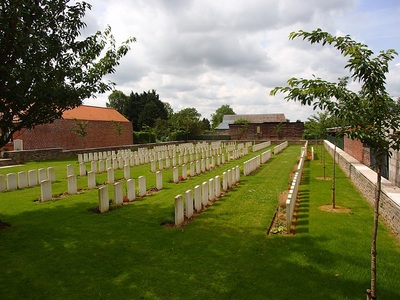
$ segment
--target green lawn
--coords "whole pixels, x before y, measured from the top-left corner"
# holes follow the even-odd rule
[[[300,153],[300,146],[290,146],[249,177],[243,177],[239,185],[184,227],[174,228],[159,226],[162,221],[173,215],[174,197],[236,165],[242,166],[253,154],[239,160],[227,163],[221,167],[178,184],[170,183],[172,171],[163,171],[164,190],[102,215],[89,212],[97,205],[97,190],[44,203],[35,202],[40,193],[40,188],[32,188],[0,194],[0,219],[13,224],[9,229],[0,231],[0,299],[241,299],[365,299],[364,290],[369,287],[370,270],[370,238],[372,230],[372,210],[341,171],[337,171],[337,204],[351,208],[351,213],[337,214],[321,211],[318,206],[330,203],[330,181],[316,180],[324,174],[320,159],[306,164],[300,199],[299,214],[295,236],[265,236],[277,204],[277,194],[287,189],[290,173]],[[383,299],[400,299],[400,247],[382,223],[378,239],[378,298]],[[66,192],[66,165],[76,162],[72,160],[29,164],[9,169],[0,169],[0,174],[49,166],[56,168],[58,182],[53,185],[53,194]],[[150,165],[132,167],[132,177],[146,175],[148,189],[155,186],[155,175],[149,172]],[[88,185],[85,177],[79,179],[78,185],[84,188]],[[327,154],[327,177],[331,171],[330,158]],[[96,177],[99,183],[106,182],[106,174]],[[123,171],[118,171],[115,178],[123,178]]]

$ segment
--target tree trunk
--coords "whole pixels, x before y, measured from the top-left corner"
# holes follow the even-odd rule
[[[332,209],[335,209],[335,185],[336,167],[336,142],[334,148],[333,162],[333,166],[332,181]]]
[[[374,223],[372,236],[371,247],[371,286],[370,290],[367,290],[367,299],[377,299],[376,294],[376,260],[377,252],[376,248],[378,228],[379,211],[381,192],[381,182],[382,160],[382,155],[378,154],[376,159],[377,161],[377,181],[375,198],[374,209]]]

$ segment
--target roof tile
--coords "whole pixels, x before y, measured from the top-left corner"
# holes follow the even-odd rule
[[[79,120],[100,121],[107,121],[126,122],[130,122],[125,117],[113,108],[100,107],[92,106],[82,105],[73,109],[65,111],[62,116],[63,119],[75,119]]]

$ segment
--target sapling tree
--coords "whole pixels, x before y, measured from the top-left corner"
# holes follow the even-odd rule
[[[285,100],[299,101],[302,105],[312,105],[316,108],[328,111],[331,115],[336,116],[347,125],[343,132],[352,139],[357,139],[370,148],[376,156],[376,170],[377,177],[374,206],[374,220],[371,244],[371,285],[367,292],[367,297],[375,300],[377,295],[376,262],[376,249],[381,191],[381,174],[384,157],[399,149],[399,137],[397,133],[400,127],[399,105],[391,98],[386,89],[386,75],[389,71],[389,63],[398,53],[393,49],[382,51],[377,55],[366,45],[352,40],[350,36],[335,36],[318,29],[311,32],[300,31],[291,33],[289,39],[301,38],[308,41],[312,44],[317,43],[333,46],[348,60],[344,68],[350,71],[351,78],[359,84],[360,88],[358,92],[349,90],[343,82],[329,82],[316,77],[312,79],[294,78],[289,79],[287,87],[276,87],[271,91],[271,95],[281,92],[286,94]]]
[[[82,139],[83,143],[83,148],[85,148],[85,137],[86,137],[88,133],[86,129],[86,128],[89,123],[89,121],[77,120],[75,117],[74,120],[75,126],[72,130],[72,132]]]

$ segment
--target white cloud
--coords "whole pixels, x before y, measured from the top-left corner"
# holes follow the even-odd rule
[[[374,9],[368,9],[371,0],[302,1],[298,0],[263,1],[255,0],[134,0],[116,0],[112,1],[96,0],[86,18],[88,26],[84,34],[103,29],[109,23],[117,41],[121,42],[131,35],[137,38],[127,56],[122,59],[121,64],[109,78],[117,84],[116,88],[127,94],[156,89],[162,101],[169,102],[175,111],[188,107],[194,107],[207,119],[220,105],[229,104],[237,114],[254,113],[283,113],[292,121],[299,119],[304,121],[313,113],[312,108],[302,107],[297,103],[284,101],[283,95],[269,96],[269,90],[278,85],[283,85],[293,76],[309,78],[312,74],[327,80],[334,80],[347,74],[343,69],[346,61],[331,47],[323,47],[299,40],[289,41],[288,36],[291,31],[321,28],[334,34],[350,34],[353,38],[366,43],[378,51],[389,45],[400,50],[400,42],[390,37],[397,36],[399,4],[389,6],[388,1],[375,2]],[[388,75],[388,90],[398,95],[399,67]],[[108,95],[99,95],[97,100],[88,99],[85,103],[104,106]],[[393,65],[399,62],[398,58]]]

